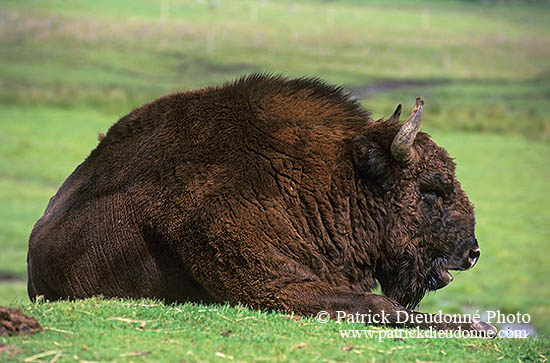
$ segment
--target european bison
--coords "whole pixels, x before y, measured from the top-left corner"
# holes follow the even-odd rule
[[[239,302],[255,307],[312,315],[324,309],[334,317],[337,311],[389,314],[389,324],[450,329],[494,330],[484,323],[399,323],[398,312],[414,310],[426,292],[442,288],[454,279],[448,271],[472,268],[481,254],[474,233],[474,209],[455,176],[455,165],[444,149],[436,145],[426,133],[418,132],[424,104],[419,98],[407,122],[400,124],[401,104],[388,120],[371,121],[370,113],[340,89],[313,78],[286,79],[280,76],[254,74],[223,86],[172,94],[139,107],[115,123],[85,161],[65,181],[35,225],[29,240],[28,267],[28,292],[31,299],[43,294],[46,299],[83,298],[101,294],[106,297],[154,297],[168,301]],[[385,296],[370,293],[380,283]],[[416,311],[411,315],[430,317]]]

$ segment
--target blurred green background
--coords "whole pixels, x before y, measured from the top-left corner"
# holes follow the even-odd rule
[[[550,6],[548,2],[442,1],[222,1],[147,0],[119,1],[50,0],[38,1],[1,0],[0,9],[0,221],[0,305],[26,300],[25,272],[27,243],[30,230],[61,183],[97,144],[97,132],[105,132],[110,125],[133,108],[167,93],[222,83],[251,72],[270,71],[291,76],[319,76],[332,83],[341,84],[359,97],[375,118],[389,115],[398,102],[411,106],[416,95],[425,96],[424,128],[457,159],[459,179],[476,207],[478,237],[483,255],[474,270],[458,274],[452,285],[427,297],[419,308],[424,311],[469,312],[500,309],[503,313],[529,313],[538,335],[550,333],[550,219],[548,185],[550,174],[550,101]]]

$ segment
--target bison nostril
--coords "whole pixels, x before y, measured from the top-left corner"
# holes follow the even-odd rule
[[[469,258],[474,260],[479,258],[480,254],[480,249],[478,248],[474,248],[476,249],[471,249],[469,252]]]

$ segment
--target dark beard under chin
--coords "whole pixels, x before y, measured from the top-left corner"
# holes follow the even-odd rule
[[[428,289],[424,287],[419,287],[414,290],[408,291],[404,293],[401,297],[396,300],[407,309],[413,312],[417,308],[423,298],[428,291]]]
[[[440,267],[445,265],[446,261],[444,258],[438,258],[432,262],[432,265],[425,278],[422,284],[419,285],[409,282],[408,286],[400,284],[394,289],[389,289],[389,292],[384,291],[385,295],[395,299],[396,301],[407,309],[413,311],[417,308],[421,301],[428,292],[436,290],[440,283],[443,279],[441,275],[441,269]],[[403,279],[399,278],[398,281],[405,281],[406,284],[407,279]]]

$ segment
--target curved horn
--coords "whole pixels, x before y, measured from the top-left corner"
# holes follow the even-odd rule
[[[408,119],[402,126],[392,142],[391,149],[392,156],[398,161],[405,164],[411,163],[414,158],[412,147],[414,141],[420,127],[421,119],[422,119],[423,107],[424,102],[421,97],[417,97],[415,105]]]

